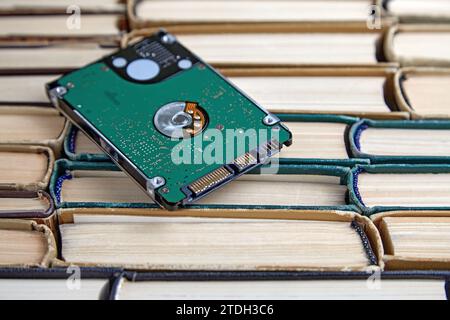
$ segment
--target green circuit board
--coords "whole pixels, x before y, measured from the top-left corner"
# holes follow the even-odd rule
[[[238,159],[256,147],[250,143],[239,149],[235,147],[236,139],[241,139],[252,135],[256,138],[258,146],[269,143],[275,136],[280,145],[291,139],[291,133],[278,123],[268,124],[262,121],[268,114],[245,96],[207,65],[200,62],[194,64],[190,69],[178,73],[160,82],[149,84],[141,84],[129,81],[120,76],[106,64],[100,61],[62,77],[57,84],[69,88],[63,99],[76,110],[107,139],[135,166],[148,178],[161,177],[165,179],[165,186],[155,191],[169,203],[178,203],[187,197],[182,188],[192,184],[222,167],[231,159]],[[174,139],[161,133],[155,126],[155,115],[161,107],[172,102],[194,102],[201,107],[207,117],[204,121],[203,135]],[[173,161],[174,154],[182,155],[185,160],[190,156],[190,163],[177,163]],[[223,132],[222,140],[216,135],[208,136],[208,129]],[[206,152],[214,157],[215,163],[205,162],[203,158]],[[197,138],[201,145],[195,143],[183,144]],[[228,136],[228,132],[234,132],[234,136]],[[214,142],[214,148],[207,147]],[[188,145],[190,155],[186,154]]]

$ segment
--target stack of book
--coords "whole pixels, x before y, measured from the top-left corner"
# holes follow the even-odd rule
[[[61,0],[5,0],[0,3],[0,205],[0,298],[32,299],[222,299],[447,299],[450,274],[450,110],[448,103],[450,79],[450,7],[446,1],[294,0],[286,1],[258,0],[130,0],[126,3],[116,0],[67,1]],[[156,31],[160,26],[169,30],[181,42],[218,69],[263,106],[278,115],[293,132],[293,145],[281,151],[277,173],[252,172],[192,205],[172,213],[160,209],[82,133],[51,108],[43,86],[63,72],[72,70]],[[72,268],[81,268],[82,290],[69,289],[66,282]]]

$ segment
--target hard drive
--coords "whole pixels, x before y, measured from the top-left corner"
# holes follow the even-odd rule
[[[168,209],[175,209],[193,202],[250,170],[265,163],[285,145],[291,145],[291,134],[275,115],[269,113],[206,63],[179,43],[173,35],[162,30],[158,33],[75,71],[69,73],[47,85],[48,94],[53,104],[111,157],[113,161],[148,193],[157,204]]]

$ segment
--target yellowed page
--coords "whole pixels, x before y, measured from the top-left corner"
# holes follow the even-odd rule
[[[178,39],[185,45],[209,63],[235,63],[258,64],[376,64],[376,42],[379,35],[372,33],[270,33],[256,33],[228,34],[218,34],[178,35]]]
[[[43,153],[0,152],[0,184],[30,184],[42,181],[48,169],[48,157]]]
[[[0,139],[4,141],[42,141],[56,139],[60,136],[64,128],[66,119],[56,112],[52,113],[46,112],[45,111],[40,114],[37,112],[32,112],[28,113],[19,111],[21,107],[18,107],[17,113],[0,114]]]
[[[395,54],[404,59],[406,58],[411,59],[415,58],[426,59],[448,60],[450,56],[450,32],[399,32],[394,36],[393,47]]]
[[[35,231],[9,230],[0,229],[0,265],[10,265],[33,264],[40,264],[42,261],[47,251],[48,246],[47,241],[43,233]]]
[[[386,79],[385,77],[310,77],[306,76],[302,77],[231,77],[231,81],[258,102],[266,108],[274,112],[294,112],[325,113],[386,112],[391,111],[384,100],[384,86]]]
[[[390,253],[396,256],[410,258],[427,259],[450,260],[450,217],[395,217],[386,217],[382,219],[385,222],[386,230],[392,242],[394,252]]]
[[[425,75],[409,74],[405,80],[402,83],[405,95],[412,109],[419,114],[426,116],[438,115],[445,116],[450,116],[450,111],[448,107],[448,102],[450,99],[450,93],[448,89],[450,86],[450,75]]]
[[[347,126],[346,124],[341,123],[301,122],[285,122],[285,123],[293,134],[293,144],[287,148],[283,148],[280,154],[280,158],[310,158],[333,159],[347,159],[348,157],[344,136]]]
[[[57,78],[57,75],[31,75],[21,76],[10,75],[6,76],[0,76],[0,102],[21,102],[44,103],[50,103],[46,93],[44,85]],[[0,53],[1,55],[1,48]]]
[[[120,31],[118,27],[118,15],[82,15],[79,26],[74,26],[66,15],[42,16],[34,15],[32,16],[3,16],[0,20],[0,36],[20,36],[24,35],[33,36],[61,36],[59,35],[70,36],[118,36]]]
[[[370,265],[360,237],[348,222],[289,221],[288,222],[222,223],[173,223],[169,222],[157,223],[111,223],[65,224],[61,225],[62,255],[66,262],[77,263],[92,263],[118,265],[140,265],[154,269],[241,270],[315,268],[362,269]]]
[[[319,0],[301,1],[262,1],[248,0],[238,1],[214,0],[210,1],[156,0],[145,0],[137,3],[136,13],[139,18],[149,21],[182,22],[218,22],[222,21],[233,22],[283,22],[288,21],[293,22],[316,21],[359,21],[364,22],[368,19],[370,1],[323,1]]]
[[[368,128],[362,132],[360,139],[361,151],[368,154],[375,155],[402,156],[450,156],[450,129],[446,130],[422,129],[403,129],[399,128],[395,129],[385,128]]]
[[[75,44],[64,44],[45,47],[40,47],[36,48],[32,47],[14,48],[0,48],[0,69],[19,69],[48,68],[54,69],[63,68],[74,68],[81,67],[106,55],[114,50],[110,48],[104,48],[92,43],[79,43]]]
[[[43,200],[39,198],[0,198],[0,211],[8,212],[21,211],[43,211],[47,210],[49,206],[48,202]]]
[[[370,207],[375,206],[393,206],[416,207],[446,207],[450,206],[450,174],[444,173],[438,174],[414,173],[396,174],[390,174],[378,173],[379,174],[361,173],[358,179],[358,188],[365,205]]]

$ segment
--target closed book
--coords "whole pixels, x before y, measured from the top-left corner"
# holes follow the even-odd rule
[[[273,167],[262,167],[262,174],[255,173],[245,175],[216,192],[211,194],[188,206],[190,208],[212,208],[283,209],[350,210],[355,209],[347,203],[347,192],[346,179],[349,169],[345,167],[316,165],[281,165]],[[56,161],[56,166],[51,180],[50,191],[58,207],[66,208],[75,207],[86,207],[149,208],[156,207],[149,196],[145,193],[128,177],[113,164],[106,162],[74,162],[63,159]]]
[[[348,273],[312,272],[222,272],[211,273],[193,272],[179,272],[172,274],[157,272],[126,273],[121,278],[117,278],[110,297],[114,300],[200,300],[204,299],[213,300],[360,300],[445,300],[449,298],[448,287],[448,272],[435,272],[426,273],[418,271],[414,272],[387,272],[379,273],[379,277],[375,277],[369,273],[352,272]],[[187,303],[184,312],[189,312]],[[236,308],[237,312],[241,312],[241,308]],[[183,308],[178,311],[183,312]]]
[[[20,220],[16,219],[0,219],[0,267],[48,267],[56,257],[57,253],[56,244],[53,234],[49,228],[44,225],[40,225],[33,221]]]
[[[385,13],[390,16],[397,17],[401,22],[412,23],[437,22],[441,23],[450,21],[450,3],[446,0],[429,0],[425,1],[417,0],[380,0],[378,5],[384,5]]]
[[[0,300],[47,300],[51,301],[60,300],[106,300],[111,296],[112,284],[121,271],[116,269],[92,268],[79,268],[75,267],[63,268],[13,268],[0,268]],[[76,277],[81,276],[81,279]]]
[[[376,230],[370,220],[355,213],[326,211],[321,213],[309,214],[301,211],[291,212],[291,220],[182,217],[124,215],[93,215],[85,210],[79,214],[77,210],[63,211],[59,216],[59,232],[61,240],[61,261],[55,261],[54,266],[74,264],[84,266],[123,267],[128,269],[151,270],[231,270],[255,271],[272,270],[288,271],[309,270],[360,271],[379,270],[378,257],[381,253]]]
[[[126,6],[124,0],[98,0],[94,1],[88,0],[42,0],[38,1],[32,0],[3,0],[0,4],[0,14],[4,15],[17,14],[66,14],[68,9],[75,8],[79,8],[82,13],[124,13]]]
[[[45,90],[45,84],[53,80],[58,77],[59,73],[56,72],[36,74],[23,72],[20,70],[10,70],[0,74],[0,105],[24,105],[49,106],[50,102]]]
[[[449,298],[448,285],[449,272],[443,271],[426,272],[422,271],[354,272],[325,272],[259,271],[255,272],[229,271],[179,271],[175,272],[161,271],[141,272],[129,271],[113,268],[39,268],[0,268],[0,299],[5,300],[173,300],[197,300],[201,299],[218,300],[314,300],[318,299],[337,300],[345,299],[354,300],[445,300]],[[81,283],[74,277],[79,271],[82,276]],[[184,312],[189,312],[190,305],[184,305]]]
[[[450,121],[439,120],[403,121],[376,121],[364,119],[354,124],[350,131],[350,140],[352,157],[368,159],[372,164],[385,163],[417,163],[419,164],[430,163],[450,164]]]
[[[166,29],[178,37],[179,41],[207,62],[217,67],[248,67],[313,66],[345,66],[345,65],[370,67],[383,65],[388,66],[393,64],[387,64],[382,51],[383,30],[371,30],[364,28],[356,31],[330,25],[315,30],[298,24],[288,25],[254,24],[250,25],[234,24],[227,24],[223,25],[175,26]],[[133,43],[155,32],[155,28],[149,29],[138,29],[133,31],[125,37],[123,43],[128,44]]]
[[[411,164],[381,164],[368,166],[362,165],[357,165],[349,176],[348,185],[350,192],[350,201],[361,209],[363,213],[370,215],[378,212],[402,210],[450,210],[450,166],[446,165],[432,164],[413,165]]]
[[[0,219],[22,219],[31,220],[45,225],[53,231],[56,231],[56,223],[55,206],[52,198],[45,190],[34,191],[0,190]]]
[[[31,191],[9,191],[5,190],[0,192],[0,218],[7,218],[34,219],[42,221],[49,218],[54,213],[54,204],[52,199],[48,193],[44,191],[39,191],[35,192]]]
[[[5,190],[18,190],[35,191],[44,190],[47,188],[53,169],[55,159],[53,151],[49,147],[37,146],[11,145],[0,145],[0,189]]]
[[[396,105],[394,81],[395,68],[359,68],[348,66],[344,66],[340,68],[257,68],[223,69],[223,73],[235,84],[266,108],[275,113],[337,114],[362,117],[383,119],[406,118],[408,114],[400,112]]]
[[[385,38],[384,49],[384,54],[388,61],[400,63],[403,66],[425,66],[446,67],[450,67],[450,26],[443,24],[404,24],[391,26]]]
[[[30,106],[20,105],[0,105],[0,145],[6,144],[25,145],[39,145],[51,148],[57,157],[61,152],[63,141],[67,133],[69,124],[67,120],[59,114],[57,110],[50,107],[28,105]]]
[[[370,0],[349,1],[345,0],[341,1],[329,0],[275,1],[267,0],[263,1],[251,0],[237,1],[215,0],[210,1],[194,0],[130,0],[128,4],[128,17],[133,28],[167,25],[198,25],[224,23],[243,23],[247,24],[256,23],[308,23],[312,25],[322,23],[361,27],[365,26],[371,12],[370,7],[374,2]]]
[[[99,59],[103,56],[109,54],[114,50],[118,48],[118,42],[109,40],[100,42],[96,41],[89,41],[50,41],[0,42],[0,70],[1,74],[10,73],[43,73],[56,72],[63,73],[80,67]]]
[[[383,240],[384,250],[384,255],[383,259],[386,264],[386,268],[392,270],[448,270],[450,265],[450,211],[394,211],[374,215],[372,219],[377,226]]]
[[[0,38],[2,41],[13,40],[22,40],[57,39],[88,39],[101,41],[110,40],[119,40],[122,32],[125,28],[122,15],[112,14],[87,14],[83,13],[76,7],[69,8],[68,14],[32,15],[6,15],[1,17],[0,22]]]
[[[396,75],[395,80],[398,106],[402,111],[410,112],[413,119],[450,119],[450,113],[447,102],[448,90],[450,83],[450,68],[422,67],[407,67],[399,70]]]

